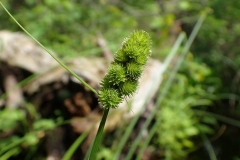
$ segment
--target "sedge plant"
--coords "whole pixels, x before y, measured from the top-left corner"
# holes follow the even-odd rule
[[[95,139],[92,147],[89,159],[94,160],[96,159],[97,151],[99,147],[101,140],[104,126],[110,108],[115,108],[126,98],[130,96],[137,90],[138,84],[138,80],[140,77],[148,59],[151,53],[150,48],[151,42],[150,37],[147,32],[141,30],[137,30],[132,33],[129,37],[125,39],[121,48],[117,52],[113,62],[111,64],[106,75],[103,79],[101,83],[101,88],[99,92],[99,102],[103,105],[104,111],[103,117],[101,122]]]
[[[91,151],[88,160],[95,160],[97,155],[98,148],[99,148],[102,137],[103,131],[108,114],[109,110],[117,108],[120,103],[126,98],[132,96],[137,89],[138,85],[138,81],[141,75],[149,57],[151,53],[150,47],[152,42],[148,33],[142,30],[137,30],[132,32],[129,37],[124,40],[121,47],[117,52],[113,62],[111,64],[106,75],[101,82],[101,88],[99,92],[94,89],[89,85],[80,77],[78,76],[71,70],[59,59],[55,56],[26,30],[24,28],[9,12],[0,1],[1,5],[4,9],[20,28],[28,35],[48,53],[64,68],[71,74],[75,77],[85,86],[93,92],[99,96],[99,101],[102,105],[104,110],[103,116],[98,129],[97,134],[91,147]],[[73,145],[75,149],[71,149],[71,153],[67,153],[64,157],[64,159],[70,159],[71,156],[76,148],[76,144]]]

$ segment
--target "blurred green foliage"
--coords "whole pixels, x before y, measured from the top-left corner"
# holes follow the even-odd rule
[[[108,160],[112,160],[113,156],[114,158],[114,153],[111,149],[101,146],[103,147],[100,147],[97,157],[97,160],[103,160],[101,159]]]
[[[165,154],[166,160],[176,159],[186,157],[190,149],[194,149],[195,145],[192,138],[203,133],[214,133],[214,129],[209,126],[215,126],[217,122],[214,118],[204,117],[200,117],[196,116],[194,112],[194,108],[204,109],[212,104],[215,91],[219,87],[214,83],[209,83],[206,85],[207,81],[212,75],[210,68],[203,64],[194,62],[194,58],[192,54],[189,53],[186,57],[177,76],[175,77],[175,81],[161,105],[161,108],[156,117],[156,121],[160,120],[158,128],[159,128],[156,134],[155,143],[158,142],[160,148],[163,148]]]
[[[198,59],[198,61],[202,61],[211,67],[213,74],[221,80],[222,85],[219,92],[232,93],[239,94],[238,80],[239,78],[239,67],[240,63],[239,48],[238,44],[240,39],[240,24],[237,20],[240,13],[239,6],[240,8],[240,2],[238,1],[211,0],[205,1],[201,5],[211,8],[212,12],[206,19],[192,47],[192,51]],[[197,9],[193,8],[190,12],[182,12],[182,14],[196,14]],[[186,23],[186,29],[195,23],[194,22]]]
[[[55,0],[24,0],[20,1],[12,0],[3,0],[4,4],[17,20],[35,37],[46,46],[52,49],[60,55],[64,57],[98,55],[101,51],[97,44],[98,34],[102,34],[106,40],[111,51],[115,53],[123,38],[135,29],[143,29],[150,33],[154,40],[153,47],[153,53],[164,55],[162,57],[167,54],[170,47],[180,30],[175,30],[175,15],[170,12],[174,9],[170,3],[157,3],[156,1],[150,0],[136,3],[132,1],[106,1],[102,0],[94,1],[82,0],[84,1],[75,0],[67,1],[63,0],[59,1]],[[20,30],[10,19],[6,13],[2,10],[0,10],[1,19],[3,23],[0,24],[0,29],[6,29],[16,31]],[[173,31],[172,35],[168,35]]]
[[[26,151],[26,155],[22,156],[23,159],[31,159],[34,157],[42,156],[43,155],[38,155],[37,150],[38,146],[41,141],[41,139],[47,130],[54,129],[58,124],[52,119],[43,119],[36,111],[33,105],[29,103],[25,103],[25,109],[10,109],[6,108],[0,111],[0,134],[5,137],[0,139],[0,159],[4,160],[22,153]],[[13,135],[10,133],[16,133]]]

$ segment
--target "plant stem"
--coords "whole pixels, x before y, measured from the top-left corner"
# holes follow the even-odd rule
[[[209,159],[212,160],[217,160],[217,158],[214,150],[212,145],[211,144],[209,140],[206,136],[206,135],[202,133],[201,136],[203,140],[204,144],[209,155]]]
[[[73,155],[76,150],[87,136],[89,132],[88,130],[87,132],[85,132],[79,136],[71,146],[66,152],[62,159],[63,160],[70,160],[72,155]]]
[[[94,140],[92,148],[90,153],[89,160],[96,160],[97,152],[99,148],[102,138],[103,131],[107,117],[109,112],[109,108],[105,108],[104,111],[103,116],[98,129],[96,136]]]
[[[12,148],[16,147],[22,143],[26,140],[26,136],[18,139],[6,146],[2,149],[0,151],[0,155],[1,155],[5,152],[11,149]]]

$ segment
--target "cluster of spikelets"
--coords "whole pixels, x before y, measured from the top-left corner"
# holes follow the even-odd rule
[[[106,75],[103,79],[101,83],[101,88],[99,92],[99,100],[101,104],[102,104],[104,108],[116,108],[121,101],[126,97],[131,96],[136,90],[138,86],[138,79],[140,78],[141,74],[151,52],[150,50],[151,40],[147,32],[141,30],[137,30],[132,33],[129,37],[124,40],[122,47],[118,50],[116,54],[113,62],[112,62]]]

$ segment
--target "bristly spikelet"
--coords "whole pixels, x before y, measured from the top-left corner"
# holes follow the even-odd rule
[[[116,85],[120,83],[125,81],[126,80],[126,76],[125,69],[124,67],[116,63],[111,65],[107,74],[105,77],[107,78],[108,81],[109,79],[109,83],[113,85]]]
[[[120,94],[124,96],[125,97],[132,95],[136,90],[138,85],[138,82],[136,81],[127,81],[121,85],[120,88]]]
[[[104,78],[101,83],[101,89],[99,93],[99,101],[103,106],[105,108],[116,108],[123,99],[125,97],[131,96],[136,90],[138,85],[138,80],[142,73],[143,69],[146,64],[147,60],[151,53],[150,50],[151,41],[150,37],[147,32],[141,30],[137,30],[132,33],[128,38],[124,39],[122,46],[117,52],[115,56],[114,60],[111,64],[108,72]]]
[[[101,89],[103,90],[99,91],[99,100],[102,104],[103,106],[111,108],[116,108],[118,105],[122,100],[122,99],[119,95],[119,94],[116,90],[112,89]]]
[[[140,67],[138,63],[128,63],[126,66],[126,72],[128,77],[132,79],[138,79],[141,75],[142,71],[142,67]]]
[[[135,57],[134,62],[139,64],[140,66],[144,66],[146,63],[148,59],[148,57],[147,57],[143,54],[142,54],[137,57]]]
[[[128,58],[123,50],[118,50],[114,60],[116,61],[114,62],[124,63],[128,61]]]
[[[132,58],[131,59],[136,57],[140,54],[142,53],[138,51],[140,50],[135,46],[131,46],[131,42],[130,44],[126,44],[123,46],[123,50],[125,54],[126,54],[128,58]],[[131,41],[126,41],[129,42]]]

